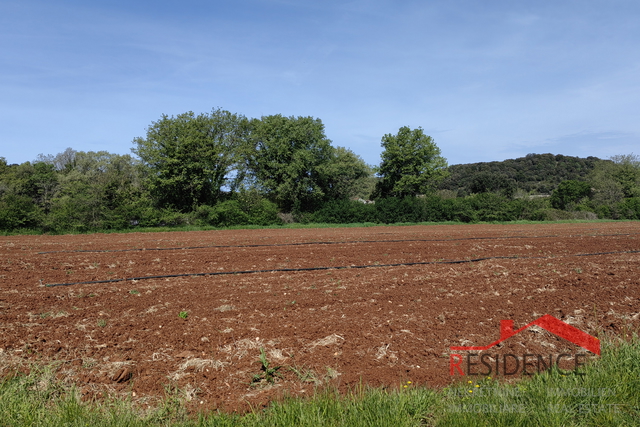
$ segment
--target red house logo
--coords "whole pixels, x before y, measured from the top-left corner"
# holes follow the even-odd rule
[[[484,346],[451,346],[450,351],[486,351],[498,345],[504,341],[535,325],[588,351],[597,355],[601,354],[599,339],[576,328],[550,315],[546,314],[541,317],[517,330],[513,330],[513,320],[502,320],[500,326],[500,338],[488,345]],[[465,375],[460,367],[463,358],[460,354],[450,354],[450,369],[451,375],[454,375],[454,367],[461,375]],[[467,367],[469,372],[472,366],[479,365],[479,363],[472,363],[472,357],[480,357],[480,362],[489,368],[489,372],[491,372],[491,367],[485,358],[490,355],[467,354]],[[529,354],[525,354],[522,361],[523,365],[523,373],[530,374],[526,370],[527,366],[533,366],[532,361],[527,362],[527,356],[531,359],[537,359],[538,365],[538,371],[540,371],[540,364],[543,360],[540,355]],[[506,354],[503,358],[506,367],[507,357],[511,357],[519,365],[518,357],[511,354]],[[569,354],[561,354],[556,359],[556,364],[559,364],[560,359],[569,357]],[[543,363],[545,369],[552,364],[552,356],[549,354],[549,364]],[[575,354],[576,362],[576,367],[579,366],[578,356],[586,356],[586,355]],[[496,371],[498,371],[498,363],[496,360]],[[469,375],[479,375],[473,374],[469,373]]]

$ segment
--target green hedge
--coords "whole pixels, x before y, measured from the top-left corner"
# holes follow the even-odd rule
[[[483,193],[462,198],[445,198],[435,195],[420,197],[390,198],[377,200],[375,204],[364,204],[360,202],[347,200],[336,201],[325,204],[323,208],[306,217],[306,222],[329,223],[361,223],[366,222],[377,223],[436,222],[455,221],[462,222],[532,220],[542,220],[546,218],[549,207],[548,201],[544,199],[521,199],[511,200],[503,196],[492,193]]]

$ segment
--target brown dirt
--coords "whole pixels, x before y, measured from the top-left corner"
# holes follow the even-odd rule
[[[190,232],[0,237],[0,376],[30,362],[55,363],[59,376],[76,383],[85,400],[111,393],[129,395],[142,406],[156,404],[167,388],[176,389],[196,408],[244,411],[283,395],[310,395],[317,386],[330,385],[345,389],[362,383],[374,386],[397,387],[408,380],[417,385],[442,386],[457,378],[449,375],[449,346],[486,345],[499,338],[500,319],[513,319],[516,329],[548,313],[593,335],[608,331],[622,336],[640,325],[640,253],[628,252],[640,250],[640,222],[536,225],[461,225],[317,229],[235,230]],[[505,349],[524,347],[530,352],[567,351],[573,344],[532,328]],[[160,278],[52,287],[44,285],[164,275],[244,271],[273,270],[269,272]],[[274,384],[250,383],[261,371],[258,357],[263,347],[272,366],[284,366]],[[284,268],[336,267],[340,269],[283,272]],[[436,262],[490,258],[458,264]],[[189,314],[185,320],[178,315],[185,310]],[[417,265],[383,265],[421,262]]]

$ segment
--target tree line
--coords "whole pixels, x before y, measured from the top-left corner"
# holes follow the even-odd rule
[[[591,217],[640,219],[640,160],[635,155],[617,156],[607,161],[591,157],[584,159],[546,154],[499,162],[449,166],[434,141],[419,128],[401,127],[396,134],[383,135],[381,161],[379,166],[368,166],[361,157],[345,147],[334,147],[325,134],[321,120],[316,118],[275,115],[252,118],[215,108],[209,113],[197,114],[189,112],[175,116],[164,115],[147,128],[146,135],[133,140],[133,155],[76,151],[70,148],[59,154],[40,155],[32,162],[11,166],[0,156],[0,231],[32,230],[38,232],[83,232],[169,225],[227,226],[238,225],[269,225],[292,221],[337,223],[360,222],[386,223],[432,221],[505,221],[523,219],[542,220],[569,217]]]

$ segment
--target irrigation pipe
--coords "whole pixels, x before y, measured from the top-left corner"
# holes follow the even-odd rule
[[[423,265],[446,264],[454,264],[471,263],[496,259],[545,259],[561,257],[572,257],[593,256],[617,254],[621,254],[640,253],[640,250],[633,250],[629,251],[622,251],[591,253],[537,257],[503,256],[486,257],[466,260],[448,260],[424,262],[418,262],[387,264],[381,264],[350,266],[331,266],[319,267],[249,270],[196,273],[187,273],[166,275],[150,276],[92,281],[50,284],[46,284],[45,287],[54,287],[93,284],[115,283],[118,282],[168,278],[191,277],[231,275],[262,273],[293,272],[334,270],[377,268],[407,266]]]
[[[429,239],[387,240],[368,240],[346,241],[332,241],[306,242],[270,244],[225,245],[196,246],[186,247],[148,248],[119,249],[107,250],[69,250],[38,252],[38,254],[73,253],[103,253],[145,251],[191,250],[196,249],[223,248],[245,248],[268,247],[302,246],[309,245],[326,245],[349,244],[380,243],[426,242],[442,242],[453,241],[476,240],[526,239],[532,239],[562,237],[557,235],[546,235],[542,236],[523,236],[487,237],[473,237],[449,239]],[[640,233],[624,233],[620,234],[606,234],[596,235],[600,237],[626,236],[635,235]],[[571,235],[567,237],[582,237],[586,235]]]

